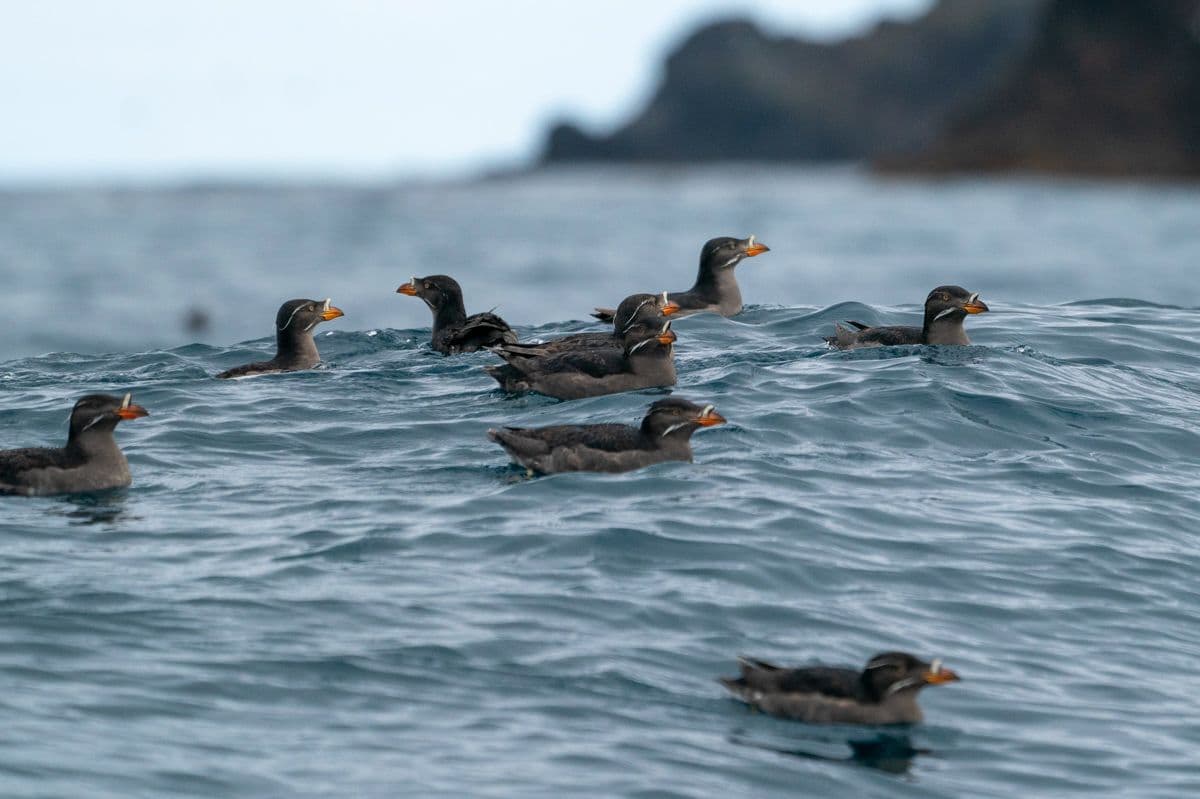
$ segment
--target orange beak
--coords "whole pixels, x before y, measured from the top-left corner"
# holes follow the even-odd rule
[[[143,417],[148,416],[148,411],[141,406],[132,404],[119,408],[116,412],[119,417],[123,420],[130,420]]]
[[[708,406],[695,420],[697,424],[703,427],[716,426],[726,423],[726,419],[712,409],[712,406]]]
[[[403,284],[396,290],[399,293],[409,296],[416,296],[417,292],[415,285],[411,282]]]
[[[680,311],[682,306],[672,301],[668,301],[661,309],[662,315],[669,316]]]
[[[752,233],[746,241],[745,253],[746,257],[754,257],[770,250],[766,245],[754,241],[756,237]]]
[[[945,668],[941,668],[936,671],[928,671],[923,675],[923,679],[926,684],[934,685],[960,681],[960,677],[952,670]]]
[[[675,343],[677,340],[677,335],[673,330],[667,329],[661,333],[656,337],[658,342],[663,345],[669,345]]]
[[[977,314],[987,312],[989,311],[988,305],[977,299],[963,305],[963,310],[970,314]]]
[[[344,312],[340,309],[333,306],[328,306],[320,315],[324,321],[327,321],[344,316]]]

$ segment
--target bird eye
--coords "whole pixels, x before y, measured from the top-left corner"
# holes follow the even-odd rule
[[[424,284],[424,288],[427,289],[432,289],[432,285],[429,281],[425,281]]]
[[[950,298],[948,293],[944,292],[940,292],[938,296],[940,300],[945,301],[949,301]]]

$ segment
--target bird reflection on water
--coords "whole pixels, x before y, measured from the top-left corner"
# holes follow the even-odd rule
[[[128,511],[126,505],[127,493],[126,489],[115,489],[107,491],[87,494],[71,494],[55,498],[56,504],[60,506],[55,512],[68,519],[70,524],[77,525],[114,524],[121,521],[129,521],[135,518]]]
[[[933,754],[933,750],[915,746],[907,731],[876,731],[857,729],[839,734],[810,735],[802,742],[807,745],[803,747],[781,745],[777,742],[754,741],[739,730],[730,735],[729,741],[736,745],[756,748],[778,754],[804,759],[861,766],[897,775],[907,774],[911,769],[917,756]],[[849,753],[829,751],[832,747],[849,749]]]

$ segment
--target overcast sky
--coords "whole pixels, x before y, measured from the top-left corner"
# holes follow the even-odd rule
[[[748,13],[774,30],[830,37],[852,32],[884,14],[910,16],[929,6],[929,0],[585,0],[436,0],[429,2],[366,0],[42,0],[6,4],[0,29],[0,180],[162,178],[214,175],[438,175],[518,162],[535,152],[547,122],[565,114],[598,126],[615,125],[653,89],[663,53],[699,22],[720,15]]]

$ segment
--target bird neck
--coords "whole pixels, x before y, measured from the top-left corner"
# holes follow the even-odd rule
[[[933,313],[926,313],[922,331],[922,342],[931,345],[965,345],[970,343],[965,331],[964,325],[965,315],[957,313],[935,320]]]
[[[740,307],[742,303],[740,291],[735,274],[736,264],[728,267],[715,265],[703,260],[698,271],[696,282],[690,292],[713,304],[728,304]]]
[[[627,359],[632,365],[653,363],[661,360],[670,358],[670,353],[673,347],[665,347],[656,342],[652,341],[651,342],[627,354]]]
[[[432,328],[436,331],[446,327],[460,325],[466,321],[465,307],[461,297],[444,296],[442,304],[433,311],[434,320]]]
[[[124,456],[116,442],[112,429],[102,429],[92,428],[76,434],[69,434],[67,449],[72,450],[88,461],[113,461],[124,462]]]
[[[902,691],[879,700],[878,705],[885,714],[879,723],[897,723],[910,724],[919,723],[923,718],[923,714],[917,701],[918,692],[914,690]]]
[[[293,368],[309,368],[316,365],[321,359],[311,332],[288,328],[277,332],[277,352],[275,360],[281,365]]]
[[[651,426],[648,419],[644,419],[640,431],[644,449],[665,450],[676,454],[677,459],[691,460],[692,453],[690,443],[691,435],[695,430],[694,426],[688,425],[664,434],[664,431]]]
[[[627,357],[629,372],[635,374],[649,376],[662,380],[663,385],[675,383],[675,368],[673,356],[673,345],[667,346],[652,344],[637,351]]]

